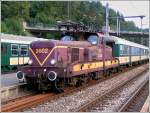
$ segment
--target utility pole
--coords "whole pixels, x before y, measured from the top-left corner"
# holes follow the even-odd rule
[[[68,0],[68,20],[70,20],[70,2],[72,1]]]
[[[142,26],[143,27],[142,21],[144,17],[145,16],[140,16],[141,22],[141,35],[143,32]],[[141,37],[141,43],[142,45],[144,41],[143,40],[142,35]]]
[[[141,35],[143,32],[142,28],[143,26],[142,21],[144,17],[145,16],[140,16],[141,22]]]
[[[105,33],[107,37],[109,34],[109,4],[107,2],[106,7],[106,32]]]
[[[119,21],[118,30],[119,28],[118,32],[118,36],[120,36],[120,19],[119,17]]]
[[[143,33],[142,26],[142,24],[143,26],[142,21],[145,16],[144,15],[136,16],[131,16],[119,17],[118,13],[117,16],[118,17],[108,17],[112,19],[117,19],[117,36],[120,35],[120,19],[123,18],[140,18],[141,20],[141,35]]]
[[[102,45],[103,43],[102,49],[103,53],[102,51],[103,56],[102,54],[103,64],[103,73],[104,77],[106,73],[105,66],[105,44],[106,46],[105,37],[106,39],[109,35],[109,11],[108,7],[109,9],[109,5],[107,2],[106,7],[106,23],[105,32],[105,36],[102,37]]]
[[[117,10],[117,31],[116,29],[117,33],[117,37],[119,33],[119,19],[118,15],[119,17],[119,12]]]

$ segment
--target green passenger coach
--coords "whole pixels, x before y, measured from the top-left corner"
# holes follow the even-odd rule
[[[28,54],[29,45],[32,41],[39,40],[45,40],[41,38],[32,37],[22,36],[11,35],[5,34],[1,34],[1,71],[4,72],[8,72],[14,70],[18,69],[17,68],[17,66],[19,66],[27,64],[29,59]]]
[[[139,63],[137,64],[144,62],[148,60],[149,48],[143,45],[138,44],[130,41],[128,41],[124,39],[119,38],[114,36],[108,36],[110,37],[106,37],[106,42],[110,47],[111,45],[112,49],[113,53],[112,53],[114,57],[118,58],[120,62],[120,65],[133,65]]]

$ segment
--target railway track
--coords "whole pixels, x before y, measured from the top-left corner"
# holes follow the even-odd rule
[[[6,104],[14,102],[25,98],[29,98],[28,97],[36,95],[36,92],[31,92],[33,93],[28,93],[22,96],[17,97],[12,99],[6,100],[2,100],[1,103],[2,105],[6,105]]]
[[[78,88],[74,88],[70,87],[65,89],[64,93],[59,94],[53,93],[39,94],[31,96],[28,97],[15,100],[12,102],[2,105],[2,109],[1,109],[3,112],[22,111],[22,110],[32,106],[37,106],[35,105],[40,104],[48,100],[52,100],[58,98],[62,96],[68,95],[74,92],[81,90],[85,88],[96,84],[102,81],[106,80],[115,76],[119,75],[121,73],[115,73],[117,74],[113,74],[113,76],[101,79],[102,80],[92,81],[88,84],[84,86]],[[124,70],[124,72],[128,70],[134,69],[136,67],[132,68],[134,67]]]
[[[148,82],[148,76],[147,78],[142,84],[142,86],[138,88],[139,89],[135,91],[128,101],[123,104],[124,105],[120,107],[118,111],[117,105],[118,103],[118,105],[122,104],[121,102],[116,100],[116,104],[115,101],[115,99],[118,99],[121,95],[119,94],[123,91],[123,87],[126,87],[128,85],[130,87],[132,81],[136,80],[139,76],[140,78],[141,73],[137,76],[136,76],[128,81],[120,84],[116,87],[115,87],[110,90],[106,92],[102,95],[99,96],[93,100],[89,102],[83,106],[81,106],[78,110],[77,108],[77,112],[101,112],[106,111],[104,112],[121,111],[119,112],[124,111],[126,110],[124,109],[129,109],[127,108],[131,105],[130,101],[134,99],[132,98],[136,96],[134,95],[137,95],[140,90],[143,90],[140,88],[144,88],[144,87]],[[113,106],[113,108],[109,108],[109,106]],[[123,99],[120,101],[124,101]],[[144,73],[143,71],[142,75]],[[124,93],[123,95],[125,95]],[[126,98],[128,98],[127,96]]]
[[[45,94],[40,94],[34,95],[30,96],[32,95],[26,97],[26,96],[19,99],[19,98],[14,99],[14,100],[9,102],[9,103],[2,105],[2,111],[5,112],[11,112],[20,111],[26,108],[30,107],[34,105],[36,105],[48,99],[60,98],[58,97],[60,96],[62,96],[67,93],[58,94],[58,95],[55,93],[47,93]],[[71,94],[71,90],[69,88],[64,91],[66,92],[70,92]]]
[[[149,87],[149,82],[147,81],[145,81],[133,94],[128,100],[125,104],[124,102],[124,105],[117,111],[122,112],[140,112],[140,110],[142,109],[142,105],[143,106],[145,101],[149,94],[149,89],[148,85]]]

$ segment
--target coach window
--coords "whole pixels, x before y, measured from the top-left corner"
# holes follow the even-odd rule
[[[144,55],[147,55],[147,50],[145,48],[144,53]]]
[[[135,47],[132,47],[131,50],[132,55],[135,55]]]
[[[144,49],[141,50],[142,55],[144,55]]]
[[[129,46],[125,45],[120,45],[120,55],[128,55],[129,53]]]
[[[138,48],[138,55],[140,55],[140,48]]]
[[[18,50],[19,48],[17,44],[12,44],[11,47],[11,52],[12,56],[18,56]]]
[[[120,55],[124,54],[123,53],[123,45],[120,45]]]
[[[146,49],[144,49],[144,55],[146,55]]]
[[[148,56],[149,52],[147,49],[147,54]]]
[[[135,54],[138,55],[138,48],[135,48]]]
[[[129,46],[125,45],[124,46],[124,50],[123,54],[126,55],[130,54],[129,53]]]
[[[26,45],[21,45],[20,48],[20,55],[23,56],[27,56],[28,54],[28,46]]]

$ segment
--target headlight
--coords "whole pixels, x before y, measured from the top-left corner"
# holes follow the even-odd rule
[[[53,65],[57,62],[55,61],[57,60],[53,59],[49,62]]]
[[[29,59],[28,63],[30,66],[33,62],[31,59]]]
[[[56,72],[52,71],[50,71],[47,76],[48,80],[52,81],[56,80],[57,76]]]
[[[19,80],[23,80],[24,78],[24,73],[22,71],[18,71],[16,74],[16,76]]]

